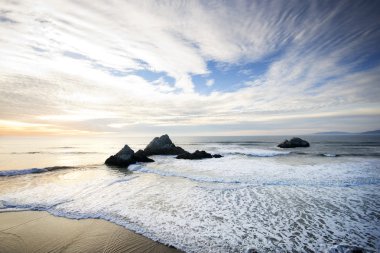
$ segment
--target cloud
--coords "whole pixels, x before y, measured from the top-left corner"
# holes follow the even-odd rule
[[[211,87],[214,83],[215,82],[214,79],[209,79],[208,81],[207,79],[206,86],[207,86]]]
[[[0,14],[0,91],[1,120],[37,125],[24,125],[23,129],[32,128],[46,129],[51,128],[67,131],[119,132],[160,131],[166,127],[185,134],[213,133],[212,126],[222,133],[239,133],[281,131],[287,128],[306,133],[316,129],[329,130],[333,121],[336,129],[348,128],[342,117],[359,119],[366,124],[351,123],[352,131],[378,128],[380,112],[379,96],[380,92],[380,53],[378,47],[380,39],[379,3],[367,1],[312,2],[302,1],[115,1],[25,1],[15,3],[3,2]],[[236,70],[237,77],[245,75],[243,83],[232,90],[222,86],[213,75],[218,72]],[[204,76],[204,82],[199,86],[193,83],[194,76]],[[147,78],[143,73],[155,73],[156,79]],[[266,66],[255,76],[257,66]],[[2,20],[12,20],[11,24]]]

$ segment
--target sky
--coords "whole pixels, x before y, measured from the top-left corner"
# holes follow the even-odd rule
[[[178,1],[54,0],[0,0],[0,135],[112,135],[141,136],[167,133],[175,135],[273,135],[304,134],[325,131],[347,131],[356,132],[380,129],[380,1],[320,0],[230,1]]]

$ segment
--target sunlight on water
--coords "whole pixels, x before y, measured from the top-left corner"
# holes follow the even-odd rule
[[[37,156],[41,154],[15,154],[15,152],[50,151],[40,155],[40,166],[32,159],[16,162],[18,167],[25,175],[8,170],[0,174],[0,206],[4,209],[21,209],[46,210],[56,215],[74,218],[102,218],[117,223],[158,241],[170,244],[188,252],[243,252],[252,247],[262,252],[281,250],[296,251],[327,251],[337,245],[356,245],[373,252],[379,247],[380,233],[380,175],[379,140],[368,141],[355,137],[349,142],[340,139],[327,142],[321,137],[310,137],[315,144],[309,149],[281,150],[274,147],[281,137],[251,137],[245,141],[238,138],[198,138],[188,139],[172,138],[179,145],[190,151],[200,149],[223,154],[224,158],[196,161],[178,160],[171,156],[153,156],[155,163],[131,165],[129,170],[110,168],[102,164],[107,156],[118,151],[126,142],[136,150],[143,147],[149,140],[134,139],[134,141],[97,139],[86,142],[82,141],[67,143],[40,142],[32,147],[22,147],[21,142],[8,141],[7,150],[1,146],[3,161]],[[26,170],[37,166],[41,171]],[[60,167],[46,168],[56,165],[76,167]],[[11,163],[6,169],[15,169]]]

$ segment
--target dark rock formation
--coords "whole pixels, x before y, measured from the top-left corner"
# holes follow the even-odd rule
[[[355,246],[343,245],[340,245],[336,246],[332,247],[334,248],[329,249],[329,252],[332,253],[362,253],[366,252],[366,250],[362,248]]]
[[[121,167],[127,167],[131,164],[137,163],[136,162],[136,160],[134,158],[134,151],[127,145],[125,145],[118,153],[114,155],[109,157],[105,162],[106,165]]]
[[[286,140],[278,145],[278,147],[283,148],[288,148],[305,147],[309,147],[310,145],[307,141],[300,139],[302,138],[295,137],[290,140],[291,141]]]
[[[159,137],[155,137],[147,146],[144,150],[144,152],[146,156],[157,155],[179,155],[186,152],[185,150],[180,147],[175,146],[167,134],[166,134]]]
[[[170,140],[169,136],[165,134],[160,137],[155,137],[147,146],[144,150],[139,150],[135,153],[127,144],[116,154],[109,157],[105,162],[106,165],[112,166],[123,167],[125,168],[132,164],[134,164],[137,162],[153,162],[155,161],[147,156],[156,155],[177,155],[176,159],[185,159],[196,160],[210,158],[220,158],[224,156],[217,154],[212,155],[204,151],[200,151],[198,150],[193,153],[189,153],[180,147],[175,146],[171,140]]]
[[[207,151],[202,151],[196,150],[196,151],[192,153],[188,152],[183,153],[177,156],[176,159],[182,159],[197,160],[211,158],[218,158],[222,157],[222,156],[218,154],[212,155],[211,154],[206,152]]]
[[[143,150],[140,150],[135,153],[128,145],[125,145],[118,153],[109,157],[105,162],[106,165],[112,166],[123,167],[127,167],[131,164],[135,164],[137,162],[153,162],[155,161],[151,159],[146,156]]]
[[[134,159],[138,162],[154,162],[154,160],[147,157],[144,151],[140,149],[140,150],[137,151],[134,155]]]

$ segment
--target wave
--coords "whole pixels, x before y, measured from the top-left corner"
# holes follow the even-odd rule
[[[357,243],[361,246],[368,241],[368,235],[376,235],[378,231],[375,218],[378,195],[376,191],[380,184],[378,159],[365,162],[335,163],[331,164],[327,163],[311,166],[282,164],[266,159],[253,160],[242,157],[196,161],[179,160],[168,157],[158,157],[157,162],[145,165],[131,165],[132,174],[126,176],[121,173],[110,173],[105,166],[95,172],[91,171],[69,171],[68,177],[57,177],[57,180],[40,180],[44,175],[14,181],[18,187],[17,191],[11,189],[0,195],[0,211],[14,209],[45,210],[55,215],[74,219],[97,218],[111,221],[160,242],[169,243],[186,252],[246,252],[246,248],[254,246],[260,252],[275,252],[277,245],[284,251],[290,251],[305,252],[303,247],[320,252],[326,252],[332,245],[327,242],[343,241],[346,233],[351,237],[345,243],[350,244]],[[307,232],[316,236],[316,240],[305,240],[302,234]],[[271,241],[255,239],[268,237],[278,238],[274,245]],[[221,229],[226,233],[223,237],[209,237],[218,233]],[[178,177],[161,177],[153,174],[142,174],[146,172]],[[351,187],[360,184],[376,184],[375,186]],[[319,243],[327,244],[323,251],[319,249]],[[196,183],[179,177],[200,181],[205,183]],[[230,184],[215,184],[210,182],[232,183]],[[300,218],[299,211],[306,215]],[[371,236],[371,243],[377,239]],[[324,184],[331,187],[318,187]],[[71,172],[77,177],[70,177]]]
[[[329,157],[335,157],[340,156],[336,154],[324,153],[326,154],[321,154],[322,156]]]
[[[122,183],[130,181],[139,177],[140,176],[134,176],[132,177],[124,178],[113,181],[107,185],[107,187],[115,184]]]
[[[214,151],[221,154],[225,156],[228,155],[237,155],[251,157],[271,157],[291,155],[306,155],[311,156],[334,157],[380,157],[380,153],[373,152],[365,153],[338,153],[340,152],[335,153],[321,152],[321,153],[310,151],[289,150],[289,151],[280,150],[258,149],[253,149],[245,148],[247,149],[237,148],[232,148],[228,149],[224,148],[221,148]]]
[[[234,154],[242,154],[251,157],[268,157],[283,156],[291,154],[291,152],[272,151],[265,151],[261,152],[262,151],[258,152],[254,152],[240,153],[238,152]]]
[[[300,247],[304,246],[319,252],[338,253],[348,252],[355,246],[323,244],[319,245],[301,236],[295,238],[300,245],[287,238],[295,232],[308,231],[322,240],[327,237],[333,241],[339,241],[341,234],[352,229],[351,237],[347,244],[353,245],[366,243],[368,233],[376,235],[378,229],[371,231],[372,225],[377,223],[361,218],[362,209],[373,211],[376,205],[372,203],[367,207],[349,209],[349,217],[354,217],[361,220],[348,224],[342,224],[341,214],[346,213],[345,202],[347,194],[343,191],[336,191],[328,189],[323,189],[319,191],[300,189],[280,189],[270,187],[266,189],[249,187],[237,190],[217,191],[189,187],[179,182],[180,188],[166,187],[160,183],[156,184],[139,186],[137,193],[132,191],[139,183],[130,186],[113,184],[123,181],[117,180],[107,181],[95,186],[79,185],[84,187],[80,191],[66,192],[61,189],[45,196],[38,196],[47,188],[24,189],[25,191],[3,197],[0,201],[0,212],[13,210],[17,211],[24,210],[46,211],[54,215],[74,219],[83,219],[92,218],[110,221],[159,242],[172,245],[187,252],[252,252],[247,250],[255,245],[260,252],[277,252],[291,251],[291,247],[298,247],[293,251],[304,252]],[[281,242],[278,248],[269,241],[256,241],[256,236],[262,237],[277,236]],[[246,224],[255,224],[255,234],[249,233],[235,233],[245,228]],[[331,211],[323,207],[319,210],[321,196],[328,203],[333,203]],[[225,233],[225,237],[211,237],[207,235],[218,233],[222,228]],[[296,207],[301,205],[306,215],[302,218],[298,215]],[[361,197],[354,194],[351,198],[360,204]],[[255,215],[240,215],[248,212],[255,212]],[[288,225],[290,221],[297,226],[292,227]],[[278,217],[278,213],[283,213],[284,217]],[[27,196],[38,195],[36,199]],[[335,230],[344,232],[334,234]],[[322,219],[313,218],[323,215]],[[157,187],[149,191],[149,187]],[[64,192],[63,196],[55,196]],[[156,191],[163,188],[163,192]],[[122,180],[128,181],[128,177]],[[162,203],[166,203],[163,209]],[[246,240],[244,236],[250,236]],[[237,240],[240,244],[234,244]]]
[[[359,153],[318,153],[320,154],[316,154],[316,156],[331,157],[380,157],[380,153],[365,153],[367,154]],[[313,155],[312,152],[311,155]]]
[[[28,154],[53,154],[57,155],[62,154],[74,155],[89,154],[103,154],[100,152],[91,152],[77,151],[59,152],[41,151],[31,151],[27,152],[15,152],[9,153],[13,155]]]
[[[234,144],[232,145],[247,146],[258,146],[264,144],[274,144],[275,142],[256,141],[242,141],[238,142],[230,141],[231,142],[227,141],[223,142],[206,142],[202,144],[216,144],[225,145],[229,145]]]
[[[165,171],[156,169],[152,169],[141,165],[135,164],[137,165],[130,165],[128,170],[135,172],[149,173],[154,174],[165,177],[174,177],[186,179],[197,182],[203,183],[207,183],[230,184],[244,186],[305,186],[342,187],[348,187],[370,185],[380,185],[380,178],[360,178],[353,180],[349,178],[345,179],[340,179],[336,180],[330,179],[321,179],[317,180],[312,178],[312,179],[291,178],[287,179],[268,179],[260,178],[262,179],[248,178],[243,177],[239,178],[231,179],[224,177],[203,176],[199,176],[192,174],[188,174],[181,172],[169,171]]]
[[[194,181],[209,183],[226,183],[233,184],[246,183],[238,180],[231,180],[219,178],[204,177],[193,175],[187,175],[182,173],[162,171],[145,167],[141,165],[129,165],[128,170],[136,172],[150,173],[162,176],[169,177],[176,177],[188,179]]]
[[[351,157],[349,156],[358,157],[380,157],[380,153],[363,153],[365,154],[361,153],[343,153],[339,154],[335,154],[338,156],[344,156]]]
[[[166,240],[158,236],[149,229],[144,228],[144,227],[129,221],[123,218],[123,216],[113,215],[109,213],[105,212],[86,212],[84,213],[76,211],[60,209],[56,208],[58,205],[66,203],[64,202],[49,206],[50,205],[28,205],[12,203],[7,203],[4,201],[0,201],[0,213],[5,212],[31,211],[45,211],[55,216],[60,217],[79,220],[84,219],[101,219],[121,226],[127,229],[135,232],[153,240],[172,247],[172,241]],[[176,248],[179,248],[178,244],[173,246]]]
[[[51,167],[39,168],[35,168],[16,170],[10,170],[0,171],[0,177],[16,176],[30,174],[43,173],[57,170],[70,169],[74,169],[79,167],[73,166],[53,166]]]
[[[0,177],[7,176],[13,176],[29,174],[39,173],[48,172],[48,170],[43,168],[33,168],[29,169],[19,170],[14,170],[0,171]]]
[[[6,203],[0,200],[0,213],[7,212],[30,211],[45,211],[57,217],[61,217],[78,220],[85,219],[101,219],[119,225],[153,240],[169,246],[173,245],[174,247],[191,252],[197,252],[198,245],[191,244],[193,247],[171,239],[170,237],[165,237],[161,234],[153,233],[150,228],[145,228],[143,224],[139,224],[133,221],[129,221],[122,216],[114,215],[108,212],[80,212],[67,210],[60,208],[55,208],[58,206],[65,203],[60,203],[51,206],[47,205],[25,205]],[[349,245],[345,244],[338,244],[330,246],[326,245],[320,249],[324,248],[323,252],[331,253],[360,252],[372,252],[371,249],[361,247],[353,244]],[[245,246],[245,252],[258,252],[253,248]]]
[[[307,155],[312,156],[327,157],[331,158],[332,157],[380,157],[380,153],[322,153],[304,152],[296,151],[292,151],[291,154],[298,155]]]
[[[288,155],[292,153],[289,151],[278,151],[274,150],[256,149],[221,149],[216,152],[220,152],[223,155],[242,155],[250,157],[270,157]]]

